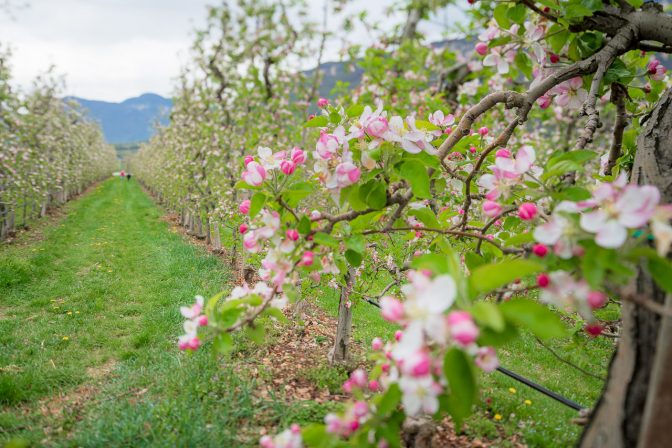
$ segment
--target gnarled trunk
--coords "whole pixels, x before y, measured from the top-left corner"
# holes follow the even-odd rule
[[[606,386],[580,442],[581,447],[602,447],[617,448],[670,446],[666,430],[672,426],[672,340],[672,317],[664,318],[646,308],[624,300],[622,307],[622,333],[617,350],[612,360]],[[639,138],[632,178],[633,182],[654,185],[660,189],[663,203],[672,203],[672,90],[668,90],[658,103]],[[667,303],[669,310],[672,301],[653,281],[645,266],[640,266],[637,278],[633,287],[638,295],[659,303]]]

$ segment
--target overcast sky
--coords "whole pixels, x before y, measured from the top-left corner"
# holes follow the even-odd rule
[[[14,4],[28,3],[26,7],[14,6],[11,17],[0,13],[0,45],[9,45],[13,53],[11,64],[15,81],[22,86],[28,86],[35,76],[54,64],[58,72],[66,76],[67,94],[93,99],[118,101],[147,92],[152,92],[167,96],[172,92],[173,81],[188,58],[188,49],[193,37],[193,29],[204,25],[207,5],[222,3],[217,0],[13,0]],[[366,8],[372,17],[381,18],[384,5],[389,5],[391,0],[353,0],[353,8]],[[438,39],[440,26],[428,24],[426,31]],[[449,20],[462,15],[452,10],[442,15],[441,20]],[[321,8],[322,0],[312,0],[311,4],[318,18]],[[360,38],[367,39],[363,31]]]

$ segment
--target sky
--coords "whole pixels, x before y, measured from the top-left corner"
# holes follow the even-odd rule
[[[0,12],[0,45],[10,47],[12,51],[11,65],[14,81],[23,88],[28,87],[36,75],[55,65],[57,73],[66,75],[66,94],[85,98],[116,102],[148,92],[170,96],[175,78],[180,74],[180,68],[189,60],[189,48],[193,38],[193,29],[204,27],[207,5],[220,4],[218,0],[10,0],[11,14]],[[366,9],[373,19],[384,18],[384,8],[392,0],[352,0],[352,8]],[[441,28],[436,22],[450,20],[461,16],[460,12],[449,11],[425,26],[429,37],[440,38]],[[321,17],[322,0],[310,1],[316,17]],[[366,42],[367,36],[363,30],[358,30],[354,37]],[[332,45],[326,59],[336,59],[336,47]]]

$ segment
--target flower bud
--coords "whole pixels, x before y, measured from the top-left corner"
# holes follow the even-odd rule
[[[521,219],[527,221],[533,220],[536,216],[538,212],[537,207],[534,203],[527,202],[520,205],[518,210],[518,214]]]

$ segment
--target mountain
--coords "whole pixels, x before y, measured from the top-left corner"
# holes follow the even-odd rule
[[[101,124],[105,138],[110,144],[123,144],[147,141],[155,132],[155,124],[167,125],[169,120],[169,113],[172,106],[172,101],[157,94],[147,93],[137,97],[128,99],[120,103],[109,102],[72,97],[65,98],[80,104],[87,112],[90,117]]]

